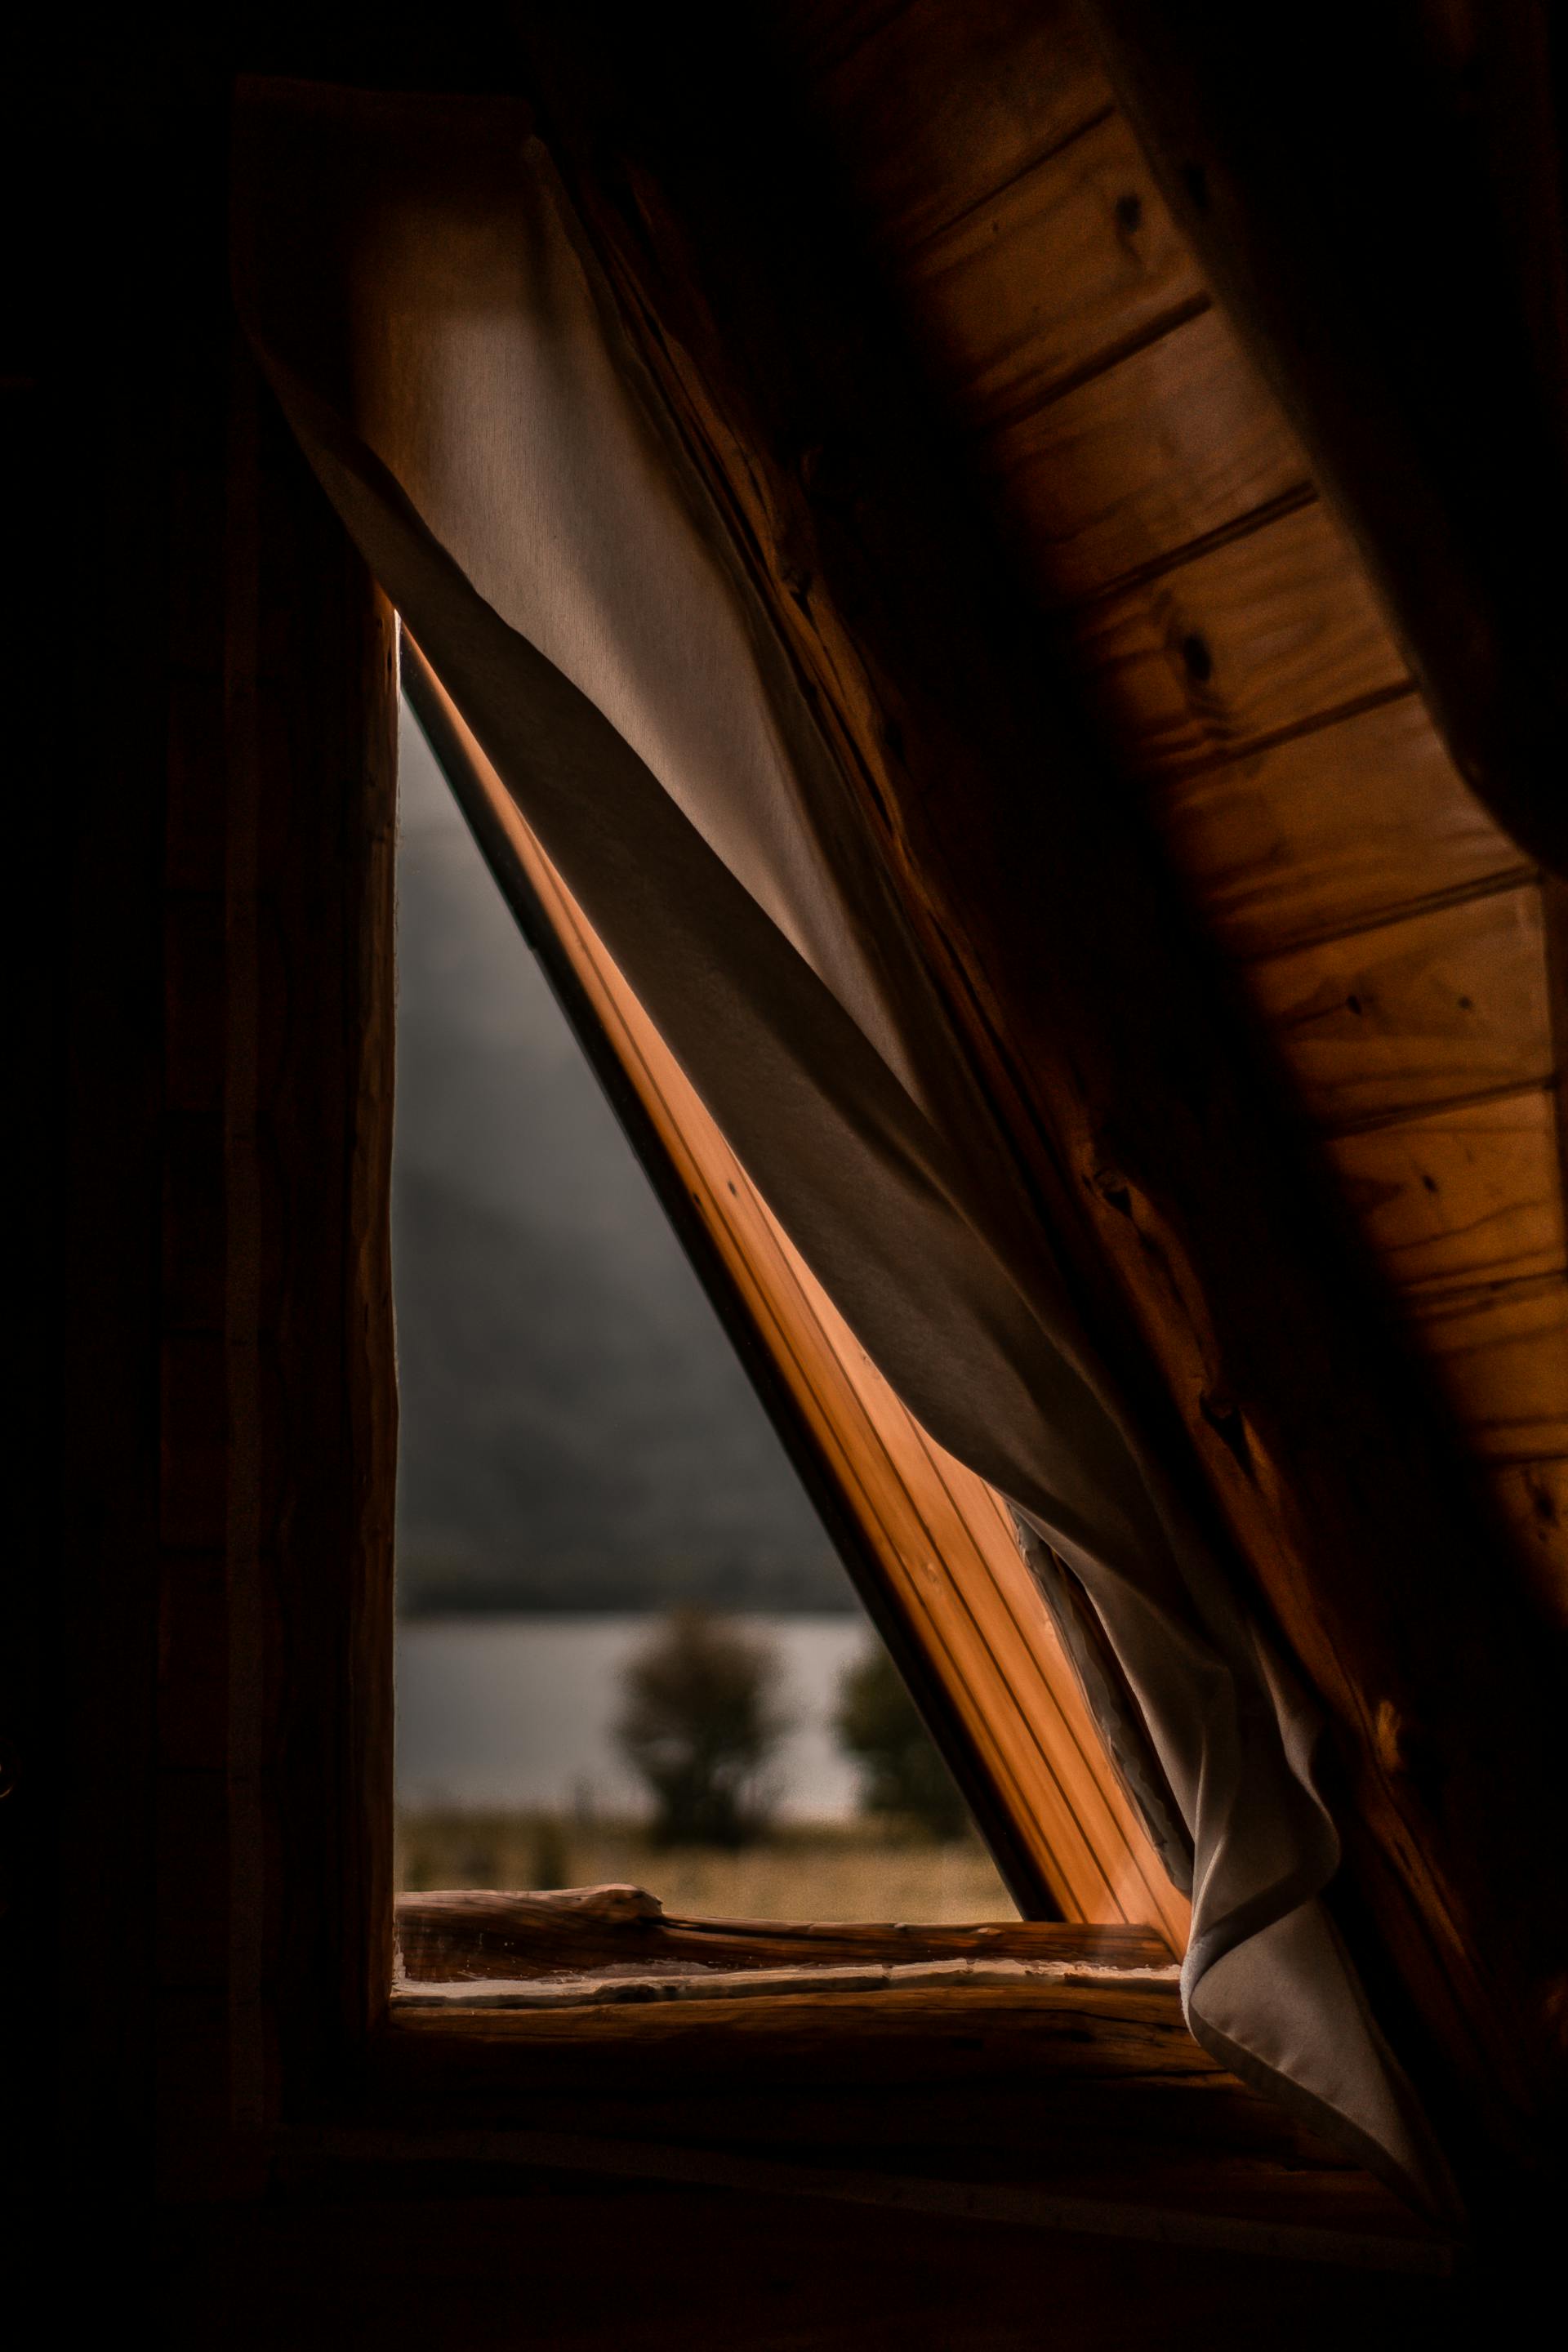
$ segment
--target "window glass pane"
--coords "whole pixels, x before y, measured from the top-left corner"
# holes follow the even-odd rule
[[[402,740],[397,1108],[393,1222],[401,1412],[398,1544],[399,1882],[409,1888],[642,1883],[674,1910],[782,1917],[1005,1917],[1013,1908],[859,1608],[848,1579],[530,950],[488,873],[417,727],[405,716]]]

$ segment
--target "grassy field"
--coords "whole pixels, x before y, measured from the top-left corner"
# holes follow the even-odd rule
[[[986,1853],[973,1836],[942,1844],[904,1837],[878,1824],[788,1826],[736,1853],[656,1846],[639,1825],[628,1822],[579,1822],[549,1815],[443,1811],[405,1815],[398,1823],[397,1881],[400,1891],[463,1888],[527,1889],[626,1882],[647,1887],[674,1914],[773,1919],[959,1923],[1013,1918],[1016,1911]]]

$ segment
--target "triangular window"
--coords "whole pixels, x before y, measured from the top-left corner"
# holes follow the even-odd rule
[[[423,735],[405,706],[400,761],[398,1050],[393,1231],[400,1391],[397,1690],[400,1883],[405,1889],[556,1886],[627,1881],[654,1888],[668,1909],[778,1918],[1005,1917],[1015,1907],[857,1594],[839,1549],[859,1543],[676,1174],[539,908],[508,906]]]

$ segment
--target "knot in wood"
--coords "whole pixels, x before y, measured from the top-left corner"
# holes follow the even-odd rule
[[[1090,1187],[1105,1203],[1121,1215],[1131,1216],[1132,1213],[1131,1185],[1126,1176],[1112,1164],[1096,1168],[1089,1179]]]

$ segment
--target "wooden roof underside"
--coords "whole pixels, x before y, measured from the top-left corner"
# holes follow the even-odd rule
[[[1563,1215],[1563,962],[1568,909],[1455,773],[1344,534],[1319,501],[1305,453],[1215,306],[1080,28],[1065,10],[992,11],[1010,37],[977,81],[964,13],[911,5],[815,67],[814,85],[919,349],[969,441],[1005,535],[1093,699],[1122,774],[1138,786],[1208,931],[1227,952],[1389,1284],[1558,1611],[1568,1614],[1568,1244]],[[969,86],[979,119],[964,122],[933,97]],[[939,75],[933,42],[956,46]]]
[[[689,444],[733,521],[1007,1119],[1125,1392],[1191,1492],[1227,1531],[1257,1603],[1279,1624],[1331,1715],[1336,1806],[1376,1930],[1363,1960],[1390,1953],[1440,2068],[1511,2130],[1543,2098],[1561,1924],[1537,1864],[1552,1706],[1539,1631],[1568,1617],[1568,1268],[1563,1211],[1564,898],[1459,781],[1349,541],[1320,499],[1306,456],[1206,286],[1077,17],[1062,6],[819,4],[780,12],[801,84],[785,111],[723,123],[713,91],[658,68],[545,50],[543,125]]]

